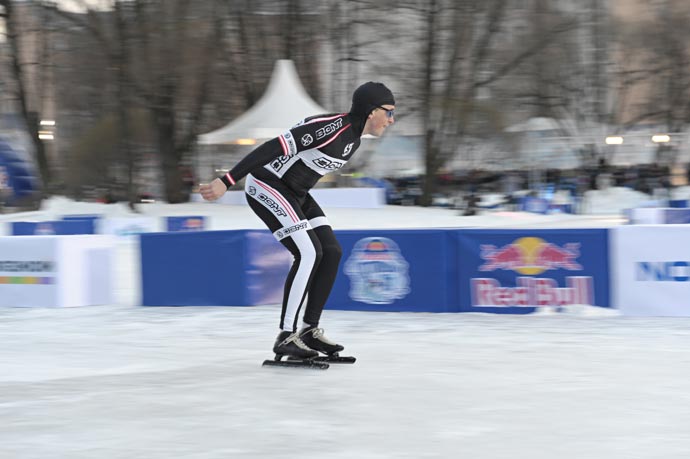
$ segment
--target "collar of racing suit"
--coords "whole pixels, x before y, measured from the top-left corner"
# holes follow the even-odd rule
[[[366,121],[367,117],[363,117],[359,114],[352,111],[348,113],[351,121],[351,125],[355,135],[358,137],[361,137]]]

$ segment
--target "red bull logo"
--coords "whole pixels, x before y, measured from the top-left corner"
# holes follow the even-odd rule
[[[592,277],[586,276],[572,276],[566,278],[566,287],[559,287],[555,279],[545,278],[521,277],[517,278],[517,287],[503,287],[496,278],[471,278],[471,285],[472,305],[479,307],[535,307],[576,305],[594,305],[594,290]]]
[[[512,270],[524,275],[536,275],[548,270],[559,269],[574,271],[583,270],[582,266],[575,261],[580,256],[579,243],[567,243],[561,247],[555,244],[547,242],[540,238],[532,237],[524,237],[502,247],[497,247],[493,245],[482,245],[480,255],[485,262],[479,267],[479,271]]]
[[[580,243],[567,243],[561,246],[536,237],[523,237],[503,246],[481,245],[480,257],[485,261],[477,269],[482,272],[489,272],[499,270],[511,270],[523,275],[517,278],[515,287],[502,286],[498,280],[493,278],[471,278],[470,283],[473,307],[529,307],[562,306],[575,304],[582,305],[594,305],[593,279],[589,276],[574,276],[566,277],[566,287],[560,287],[555,279],[536,276],[550,270],[562,269],[569,271],[580,271],[584,268],[577,262],[580,252]]]

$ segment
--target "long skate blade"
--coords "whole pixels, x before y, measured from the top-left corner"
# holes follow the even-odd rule
[[[353,364],[356,362],[356,358],[352,356],[345,356],[333,355],[331,356],[320,356],[315,358],[316,361],[323,362],[341,364]]]
[[[298,359],[278,360],[272,359],[268,359],[263,362],[262,366],[286,367],[299,368],[322,370],[325,370],[329,368],[329,364],[325,362],[319,361],[315,359],[306,359],[304,360]]]

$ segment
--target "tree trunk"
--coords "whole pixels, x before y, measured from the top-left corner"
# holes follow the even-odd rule
[[[427,130],[425,137],[425,171],[426,171],[423,182],[421,201],[420,205],[427,207],[431,205],[433,200],[433,196],[436,191],[436,157],[439,155],[438,148],[434,143],[434,130]]]
[[[12,0],[0,0],[0,5],[4,7],[5,11],[3,15],[5,19],[7,41],[10,47],[11,66],[14,79],[17,86],[17,96],[20,106],[21,113],[34,147],[34,152],[40,175],[43,185],[43,192],[40,194],[44,196],[46,187],[51,182],[51,175],[49,162],[46,153],[45,145],[39,137],[39,132],[40,114],[31,110],[28,104],[26,88],[24,82],[24,75],[21,63],[21,50],[20,35],[16,17],[14,13],[14,6]]]
[[[433,145],[434,139],[434,131],[432,127],[433,121],[432,119],[433,113],[432,107],[433,103],[433,81],[437,34],[438,10],[438,4],[436,0],[431,0],[426,11],[426,33],[424,47],[424,72],[422,92],[423,102],[424,125],[425,139],[425,149],[424,153],[425,161],[425,169],[426,173],[424,178],[420,205],[425,206],[431,205],[431,197],[435,189],[434,171],[433,166],[437,152]]]
[[[179,163],[180,159],[177,152],[175,140],[175,115],[171,107],[164,107],[157,110],[154,117],[157,131],[158,146],[161,163],[163,169],[164,191],[166,201],[170,203],[179,203],[187,201],[188,197],[184,191],[182,177],[179,168]]]
[[[115,4],[115,18],[117,35],[118,39],[116,44],[118,51],[115,56],[117,77],[117,107],[119,136],[118,137],[120,154],[125,158],[127,175],[126,181],[127,185],[126,193],[129,207],[134,210],[137,199],[137,190],[134,182],[135,168],[135,159],[131,141],[131,134],[129,112],[131,98],[128,75],[129,71],[129,60],[130,52],[127,28],[122,4],[119,2]]]

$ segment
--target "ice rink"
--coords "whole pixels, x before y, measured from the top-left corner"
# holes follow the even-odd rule
[[[519,316],[471,314],[385,313],[326,310],[322,323],[329,337],[347,346],[345,353],[358,357],[356,365],[333,366],[325,371],[260,367],[277,333],[278,307],[140,307],[136,245],[127,242],[118,249],[116,305],[58,309],[0,308],[0,459],[9,458],[145,458],[395,458],[666,459],[690,457],[690,321],[686,318],[629,318],[592,308]],[[606,226],[617,224],[614,217],[547,217],[512,214],[458,218],[456,214],[429,209],[386,210],[368,216],[371,226],[487,226]],[[216,215],[216,227],[260,227],[245,210],[200,204],[195,207],[175,206],[177,215]],[[52,213],[95,212],[96,208],[62,202],[35,218],[50,218]],[[335,227],[352,227],[357,210],[328,211]],[[149,207],[151,214],[171,212],[163,207]]]
[[[686,458],[690,456],[690,335],[688,319],[636,319],[569,314],[525,316],[326,311],[324,321],[330,336],[346,344],[347,352],[358,357],[356,365],[331,366],[327,371],[260,367],[261,360],[268,358],[279,311],[274,307],[232,308],[152,308],[112,306],[65,309],[0,309],[0,366],[0,458],[397,458],[650,458]]]

